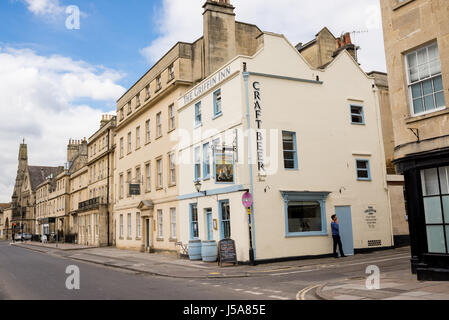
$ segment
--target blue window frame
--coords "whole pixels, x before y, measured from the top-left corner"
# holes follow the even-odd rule
[[[364,109],[363,106],[357,105],[352,105],[350,106],[351,116],[351,123],[354,124],[364,125],[365,123]]]
[[[203,179],[205,180],[210,179],[210,162],[209,147],[209,143],[207,143],[203,145]]]
[[[216,91],[215,91],[213,95],[214,117],[215,118],[221,115],[222,115],[222,100],[221,89],[220,89]]]
[[[201,103],[201,101],[195,104],[195,127],[201,126],[202,124],[201,104]]]
[[[194,180],[196,181],[200,179],[201,175],[201,162],[200,147],[196,147],[194,150]]]
[[[190,204],[190,238],[191,240],[200,238],[199,237],[199,233],[198,216],[197,203],[194,203]]]
[[[296,137],[296,133],[294,132],[286,131],[282,131],[283,152],[284,162],[284,169],[298,170],[297,144]]]
[[[230,209],[229,200],[220,200],[219,203],[219,212],[220,234],[220,239],[226,239],[231,238],[231,234],[230,213]]]
[[[305,192],[281,191],[284,201],[285,231],[287,237],[316,236],[328,236],[326,218],[326,198],[330,192]]]
[[[356,166],[357,180],[368,181],[372,180],[371,179],[370,166],[370,161],[366,159],[356,159]]]

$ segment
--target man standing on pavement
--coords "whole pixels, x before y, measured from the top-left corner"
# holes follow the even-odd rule
[[[339,250],[341,258],[342,257],[346,257],[343,251],[342,244],[339,231],[339,225],[337,216],[335,214],[331,216],[332,221],[331,224],[332,233],[333,241],[333,253],[335,258],[339,257],[337,253],[337,244],[339,249]]]

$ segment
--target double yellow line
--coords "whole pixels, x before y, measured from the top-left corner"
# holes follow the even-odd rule
[[[299,291],[296,296],[296,300],[306,300],[306,294],[316,288],[320,287],[322,285],[320,284],[316,285],[313,285],[305,288]]]

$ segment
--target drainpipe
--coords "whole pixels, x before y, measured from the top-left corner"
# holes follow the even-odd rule
[[[248,139],[248,160],[250,179],[250,191],[253,197],[253,204],[251,207],[251,211],[250,220],[251,218],[250,227],[250,264],[255,265],[256,252],[255,241],[254,213],[254,190],[252,158],[252,150],[250,118],[249,95],[249,87],[248,82],[250,73],[247,71],[247,67],[245,61],[243,64],[243,76],[245,85],[246,95],[246,111]]]
[[[108,174],[107,181],[107,198],[106,202],[107,208],[107,246],[110,246],[110,221],[109,202],[109,198],[110,178],[110,133],[111,129],[109,127],[108,129],[108,133],[107,140],[108,138],[107,149],[107,159],[108,167],[107,176]]]

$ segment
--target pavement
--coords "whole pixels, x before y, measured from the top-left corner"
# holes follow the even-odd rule
[[[449,300],[449,282],[418,281],[415,276],[409,272],[399,271],[381,273],[378,288],[372,288],[374,282],[369,282],[367,287],[367,278],[357,279],[345,279],[334,282],[330,282],[317,288],[315,294],[320,298],[324,300]]]
[[[243,265],[225,265],[221,267],[216,263],[210,263],[180,259],[176,255],[168,254],[151,254],[118,249],[113,247],[99,248],[88,248],[69,244],[59,245],[31,242],[27,243],[14,243],[15,246],[66,258],[144,274],[171,278],[188,279],[220,279],[243,283],[244,279],[259,278],[261,282],[270,277],[275,283],[277,278],[297,280],[308,278],[307,286],[296,295],[297,300],[443,300],[449,300],[449,282],[431,282],[417,281],[416,276],[411,274],[409,264],[410,249],[408,247],[362,254],[339,259],[331,258],[325,258],[261,264],[255,266]],[[368,290],[366,283],[370,273],[363,273],[369,265],[379,265],[381,269],[378,289]],[[315,274],[318,280],[312,279]]]

